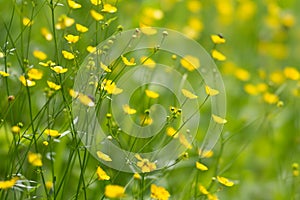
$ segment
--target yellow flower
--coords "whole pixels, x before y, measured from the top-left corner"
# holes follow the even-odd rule
[[[56,65],[53,61],[50,60],[48,61],[46,63],[44,62],[39,62],[39,65],[46,67],[51,67]]]
[[[29,18],[25,17],[23,19],[23,25],[26,26],[31,26],[34,22],[35,21],[31,21]]]
[[[156,63],[155,62],[155,61],[148,57],[144,56],[142,56],[140,60],[142,64],[150,68],[154,68]]]
[[[137,162],[137,166],[141,169],[142,173],[145,173],[150,172],[156,170],[156,164],[153,162],[151,162],[147,159],[143,159],[139,154],[135,154],[135,159],[136,157],[139,161]]]
[[[279,97],[275,94],[274,94],[267,92],[263,95],[263,99],[266,103],[271,104],[275,104],[279,101]]]
[[[55,82],[47,81],[47,83],[48,87],[54,90],[58,90],[61,89],[61,86],[54,83]]]
[[[252,84],[246,84],[244,87],[244,89],[248,94],[253,95],[254,95],[254,96],[259,94],[259,91],[258,91],[256,86]]]
[[[109,198],[120,198],[125,196],[125,188],[121,186],[117,185],[106,185],[105,190],[105,196]]]
[[[73,34],[69,34],[63,37],[69,42],[67,43],[75,43],[79,40],[79,36],[71,35]]]
[[[211,40],[212,40],[214,44],[222,44],[226,42],[225,38],[221,35],[219,34],[217,35],[211,35]]]
[[[29,70],[27,74],[30,80],[31,79],[40,80],[43,76],[43,72],[40,70],[33,68]]]
[[[102,160],[109,162],[113,161],[112,160],[109,155],[106,154],[100,151],[95,152],[97,153],[98,158],[100,158]]]
[[[155,35],[157,33],[157,29],[154,28],[150,26],[148,26],[142,23],[140,23],[140,28],[141,32],[145,34],[146,35]]]
[[[201,10],[202,6],[201,2],[197,0],[190,0],[188,1],[187,2],[187,7],[189,11],[196,13]]]
[[[61,135],[57,130],[49,129],[45,129],[44,134],[45,134],[52,137],[59,137]]]
[[[130,61],[125,57],[122,55],[121,56],[122,60],[125,65],[128,66],[133,66],[137,64],[133,61],[131,59]]]
[[[102,15],[96,11],[92,9],[90,12],[91,16],[97,21],[99,21],[103,19],[104,19],[103,15]]]
[[[206,94],[210,96],[214,96],[219,94],[219,91],[215,89],[210,88],[207,84],[205,87]]]
[[[166,134],[171,137],[177,138],[178,136],[178,132],[172,127],[167,127],[166,130]]]
[[[207,171],[208,169],[209,168],[205,165],[197,161],[196,164],[196,168],[202,171]]]
[[[212,57],[217,60],[222,61],[226,60],[226,56],[224,55],[220,52],[216,50],[213,50],[212,53]]]
[[[151,98],[155,99],[159,97],[159,94],[156,92],[149,90],[146,89],[145,92],[148,97]]]
[[[130,107],[130,106],[126,104],[124,105],[123,106],[123,111],[127,114],[132,115],[130,114],[135,114],[136,112],[136,110],[131,108]]]
[[[216,194],[207,194],[207,196],[208,200],[219,200],[219,199]]]
[[[113,80],[107,80],[105,78],[101,85],[102,89],[105,89],[103,90],[107,91],[108,94],[112,94],[116,95],[121,93],[123,90],[117,87],[115,83],[113,82],[111,81]]]
[[[74,19],[69,17],[65,15],[61,15],[58,20],[58,22],[55,26],[55,28],[59,30],[62,29],[66,29],[64,28],[69,27],[73,25],[75,21]]]
[[[296,68],[292,67],[285,67],[284,72],[285,77],[292,80],[299,80],[300,78],[300,74],[298,70]]]
[[[91,107],[95,106],[95,104],[92,98],[87,95],[77,92],[72,89],[71,90],[70,88],[69,93],[73,98],[78,98],[80,102],[84,105]]]
[[[200,67],[200,63],[199,59],[195,57],[190,55],[187,55],[183,57],[180,61],[181,65],[189,71],[192,71]]]
[[[118,10],[117,9],[116,7],[111,5],[112,4],[104,4],[103,9],[101,11],[110,13],[114,13]]]
[[[206,195],[210,194],[209,193],[205,187],[201,185],[199,185],[199,190],[202,194]]]
[[[24,86],[26,86],[31,87],[36,85],[35,81],[32,81],[28,79],[25,79],[25,78],[22,74],[19,78],[19,79]]]
[[[42,160],[41,161],[42,157],[41,154],[37,153],[29,152],[28,155],[28,161],[31,165],[35,166],[40,167],[43,165]]]
[[[242,81],[248,81],[250,78],[250,73],[246,70],[241,68],[237,68],[234,73],[235,77]]]
[[[134,173],[133,177],[135,178],[133,179],[140,180],[141,180],[141,176],[137,173]]]
[[[51,33],[47,28],[43,27],[42,29],[41,27],[41,33],[43,36],[47,41],[51,41],[53,39],[53,35]]]
[[[90,0],[92,4],[96,6],[101,4],[101,0]]]
[[[49,142],[47,141],[43,141],[43,144],[46,146],[50,145],[49,144]]]
[[[151,198],[159,200],[168,200],[170,196],[170,193],[163,187],[158,186],[154,184],[151,184]]]
[[[55,67],[50,67],[51,69],[52,70],[56,72],[58,74],[62,74],[67,72],[69,70],[66,68],[64,68],[60,66],[53,66]]]
[[[86,49],[89,53],[93,53],[96,52],[97,48],[92,46],[88,46]]]
[[[53,182],[51,181],[46,181],[46,183],[45,184],[47,189],[49,190],[53,188]]]
[[[39,50],[34,50],[33,52],[33,56],[38,59],[41,60],[45,60],[47,57],[47,55],[43,52]]]
[[[219,124],[223,124],[227,123],[227,120],[223,118],[222,118],[219,116],[212,114],[212,117],[215,122]]]
[[[4,77],[8,77],[10,74],[3,71],[0,71],[0,75]]]
[[[269,74],[270,81],[276,84],[282,84],[285,80],[284,74],[280,71],[275,71],[271,72],[270,76]]]
[[[14,177],[9,180],[4,181],[0,181],[0,189],[6,190],[7,189],[12,188],[19,179],[19,177]]]
[[[88,30],[88,28],[87,27],[77,23],[75,26],[77,31],[83,33],[87,32]]]
[[[65,59],[71,60],[75,58],[75,55],[73,53],[63,50],[62,49],[62,54]]]
[[[189,91],[185,89],[182,89],[181,91],[185,97],[189,98],[190,99],[194,99],[198,98],[198,96]]]
[[[179,134],[179,139],[180,143],[186,147],[188,149],[192,149],[192,145],[190,143],[186,138],[185,135],[181,134]]]
[[[12,133],[17,134],[19,134],[21,130],[20,127],[15,125],[14,127],[13,125],[11,129]]]
[[[200,149],[199,148],[198,153],[201,158],[208,158],[212,157],[214,153],[213,152],[212,150],[204,150],[204,151]]]
[[[292,172],[294,177],[298,177],[299,175],[299,164],[298,163],[294,163],[293,162],[292,167],[293,172]]]
[[[110,179],[110,175],[109,177],[104,170],[99,166],[98,165],[96,173],[98,177],[98,180],[109,180]]]
[[[227,179],[228,178],[217,176],[217,178],[218,182],[226,186],[230,187],[234,185],[234,182]]]
[[[100,67],[106,72],[110,73],[112,71],[109,67],[108,69],[108,66],[107,66],[101,62],[100,63]]]
[[[77,3],[76,2],[72,0],[68,0],[68,4],[70,8],[77,9],[82,7],[81,4]]]

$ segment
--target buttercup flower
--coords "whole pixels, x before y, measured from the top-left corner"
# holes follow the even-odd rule
[[[121,93],[123,90],[119,88],[118,88],[114,82],[111,81],[113,80],[107,80],[105,78],[101,85],[101,88],[105,90],[105,92],[106,90],[108,94],[112,94],[116,95]]]
[[[230,187],[234,185],[234,182],[231,181],[224,177],[218,176],[217,177],[218,182],[226,186]]]
[[[170,194],[165,188],[157,186],[158,185],[152,184],[151,185],[151,198],[159,200],[168,200],[170,196]]]
[[[98,158],[100,158],[102,160],[109,162],[113,161],[112,160],[109,155],[106,154],[100,151],[95,152],[97,153]]]
[[[68,0],[67,2],[68,2],[69,7],[73,9],[77,9],[82,7],[81,4],[77,3],[76,2],[72,0]]]
[[[180,60],[181,65],[189,71],[192,71],[200,67],[200,63],[199,59],[195,57],[190,55],[187,55]]]
[[[50,68],[58,74],[62,74],[67,72],[69,70],[66,68],[64,68],[60,66],[55,66]]]
[[[215,89],[213,89],[207,85],[205,87],[206,94],[210,96],[214,96],[219,94],[219,91]]]
[[[121,58],[123,62],[126,66],[133,66],[137,64],[135,62],[131,60],[129,61],[127,58],[122,55],[121,54]]]
[[[221,35],[219,34],[217,35],[211,35],[211,41],[212,39],[213,43],[218,44],[222,44],[226,42],[225,38]]]
[[[47,56],[43,51],[38,50],[34,50],[33,52],[33,56],[38,59],[40,60],[44,60],[48,57]]]
[[[139,154],[135,154],[135,159],[136,157],[139,161],[137,162],[137,166],[140,168],[143,173],[154,171],[156,168],[156,164],[153,162],[151,162],[147,159],[143,159]]]
[[[110,13],[114,13],[118,10],[117,9],[116,7],[111,5],[112,4],[104,4],[103,9],[101,11]]]
[[[77,23],[75,26],[77,31],[83,33],[87,32],[88,30],[88,28],[87,27]]]
[[[227,120],[220,117],[216,115],[212,114],[212,118],[215,122],[219,124],[223,124],[227,123]]]
[[[65,59],[70,60],[74,59],[75,57],[76,56],[72,53],[65,50],[62,50],[62,54]]]
[[[2,71],[0,71],[0,75],[4,77],[8,77],[10,74],[6,72]]]
[[[5,190],[13,187],[19,179],[19,177],[14,177],[9,180],[4,181],[0,181],[0,189],[1,189]]]
[[[159,97],[159,94],[156,92],[149,90],[146,89],[145,91],[146,95],[150,98],[155,99]]]
[[[126,104],[121,107],[123,107],[123,111],[128,114],[131,115],[131,114],[135,114],[136,112],[136,110],[132,108],[130,108],[130,106]]]
[[[216,50],[213,50],[212,53],[212,57],[217,60],[222,61],[226,60],[226,56],[224,55],[220,52]]]
[[[57,130],[49,129],[45,129],[44,134],[45,134],[52,137],[59,137],[61,135]]]
[[[69,42],[67,43],[75,43],[79,40],[79,36],[71,35],[73,34],[69,34],[63,37]]]
[[[185,97],[189,98],[190,99],[194,99],[198,98],[198,96],[189,91],[185,89],[182,89],[181,91]]]
[[[21,75],[19,78],[19,79],[24,86],[31,87],[36,85],[35,81],[31,81],[31,80],[25,78],[25,76]]]
[[[40,70],[33,68],[29,70],[27,74],[30,80],[31,79],[40,80],[43,76],[43,72]]]
[[[209,168],[205,165],[197,161],[196,164],[196,168],[202,171],[207,171],[208,169]]]
[[[110,179],[110,175],[109,177],[104,170],[99,166],[98,165],[96,173],[98,177],[98,180],[109,180]]]
[[[35,166],[40,167],[44,164],[42,162],[42,158],[41,154],[37,153],[29,152],[28,155],[28,161],[31,165]]]
[[[104,17],[104,16],[96,11],[92,9],[90,12],[91,16],[97,21],[99,21],[105,18]]]
[[[54,90],[58,90],[61,89],[61,86],[54,83],[55,82],[47,81],[47,83],[48,87]]]
[[[109,198],[120,198],[125,196],[125,188],[121,186],[117,185],[106,185],[105,190],[105,196]]]

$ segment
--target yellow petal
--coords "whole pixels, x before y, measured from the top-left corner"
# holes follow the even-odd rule
[[[19,79],[24,86],[29,86],[27,87],[35,86],[36,85],[35,81],[32,81],[28,79],[25,79],[25,78],[22,74],[19,78]]]
[[[151,98],[155,99],[159,97],[159,94],[156,92],[149,90],[145,90],[146,95],[150,98]]]
[[[224,38],[219,34],[217,35],[211,35],[211,41],[212,39],[213,43],[218,44],[222,44],[226,42],[225,38]]]
[[[177,138],[178,136],[178,131],[176,130],[172,127],[167,127],[166,130],[166,134],[171,137]]]
[[[198,98],[198,96],[189,91],[185,89],[182,89],[181,91],[185,97],[189,98],[190,99],[194,99]]]
[[[224,55],[220,52],[216,50],[213,50],[212,53],[212,57],[217,60],[222,61],[226,60],[226,56]]]
[[[52,89],[57,90],[61,89],[61,86],[54,83],[55,82],[47,81],[47,83],[48,87]]]
[[[199,59],[195,57],[190,55],[187,55],[183,57],[180,61],[181,65],[189,71],[192,71],[200,67],[200,63]]]
[[[81,93],[79,93],[78,98],[81,103],[87,106],[91,107],[95,106],[95,104],[92,99],[88,96]]]
[[[41,167],[43,164],[41,158],[42,160],[42,158],[41,154],[37,153],[35,153],[29,152],[28,155],[28,162],[34,166]]]
[[[208,169],[208,167],[203,164],[199,162],[196,162],[196,168],[202,171],[207,171]]]
[[[131,114],[135,114],[136,112],[136,110],[129,107],[130,106],[126,104],[124,105],[123,106],[123,111],[128,114],[131,115]]]
[[[112,160],[109,155],[106,154],[100,151],[95,152],[97,153],[98,158],[102,159],[103,160],[108,162],[112,161]]]
[[[77,31],[83,33],[87,32],[88,30],[88,28],[82,25],[77,23],[75,26]]]
[[[212,114],[212,117],[215,122],[219,124],[223,124],[227,123],[227,120],[220,117],[216,115]]]
[[[142,56],[140,60],[142,64],[150,68],[154,68],[156,64],[155,61],[148,57],[144,56]]]
[[[103,9],[101,11],[110,13],[114,13],[118,10],[117,9],[116,7],[111,5],[112,4],[104,4]]]
[[[76,2],[72,0],[68,0],[68,4],[70,8],[77,9],[82,7],[81,4],[77,3]]]
[[[52,137],[59,137],[61,135],[57,130],[49,129],[45,129],[44,133]]]
[[[205,87],[206,94],[210,96],[214,96],[220,93],[218,92],[220,91],[211,88],[207,85]]]
[[[40,80],[43,76],[43,71],[33,68],[29,70],[27,74],[30,80],[31,79]]]
[[[217,178],[218,182],[226,186],[230,187],[234,185],[234,182],[231,181],[224,177],[217,176]]]
[[[92,4],[96,6],[101,4],[101,0],[90,0]]]
[[[97,21],[99,21],[103,19],[104,19],[103,15],[102,15],[96,11],[92,9],[90,12],[91,16]]]
[[[4,77],[8,77],[10,74],[3,71],[0,71],[0,75]]]
[[[199,185],[199,190],[202,194],[206,195],[209,194],[209,193],[205,187],[201,185]]]
[[[73,34],[69,34],[64,37],[68,42],[69,43],[75,43],[79,40],[79,36],[71,35]]]
[[[39,50],[34,50],[33,52],[33,56],[38,59],[41,60],[45,60],[47,57],[47,55],[43,52]]]
[[[136,63],[128,60],[127,58],[122,55],[121,56],[122,60],[125,65],[128,66],[132,66],[136,65]]]
[[[98,180],[110,180],[110,176],[108,176],[104,170],[99,166],[97,168],[96,174],[97,172]]]
[[[75,58],[74,54],[73,54],[70,52],[63,50],[62,49],[62,54],[65,59],[71,60]]]
[[[106,185],[105,188],[105,196],[109,198],[120,198],[124,196],[125,194],[125,188],[121,186],[117,185]]]
[[[105,71],[109,73],[112,71],[112,70],[107,67],[109,66],[107,66],[101,62],[100,63],[100,67]]]

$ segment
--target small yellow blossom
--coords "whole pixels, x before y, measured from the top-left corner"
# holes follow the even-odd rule
[[[110,73],[112,70],[106,65],[101,62],[100,63],[100,67],[106,72]]]
[[[49,142],[47,141],[43,141],[43,145],[48,146],[49,144]]]
[[[108,4],[104,4],[102,11],[101,9],[102,12],[114,13],[118,10],[117,9],[115,6],[111,6],[113,5],[106,3]]]
[[[154,68],[156,64],[155,61],[148,57],[144,56],[142,56],[140,60],[142,64],[150,68]]]
[[[75,55],[72,53],[65,50],[62,50],[62,54],[65,59],[71,60],[75,58]]]
[[[91,16],[97,21],[99,21],[105,18],[104,17],[104,16],[93,9],[90,11]]]
[[[97,153],[98,158],[100,158],[102,160],[109,162],[113,161],[112,160],[109,155],[106,154],[100,151],[95,152]]]
[[[61,135],[57,130],[49,129],[45,129],[44,134],[45,134],[52,137],[59,137]]]
[[[29,26],[33,25],[34,21],[33,21],[26,17],[24,17],[23,20],[23,25],[25,26]]]
[[[283,73],[280,71],[273,71],[269,76],[271,82],[280,85],[278,84],[282,84],[285,80],[285,77]]]
[[[246,70],[241,68],[237,68],[234,73],[235,77],[240,80],[243,81],[248,81],[250,78],[250,73]]]
[[[211,40],[212,40],[214,44],[222,44],[226,42],[225,38],[221,35],[219,33],[218,35],[214,34],[215,35],[211,35]]]
[[[105,190],[105,196],[109,198],[120,198],[125,196],[125,188],[121,186],[117,185],[106,185]]]
[[[73,25],[75,21],[74,19],[67,16],[63,14],[63,15],[60,16],[58,20],[58,22],[55,26],[55,28],[59,30],[62,29],[66,29],[64,28],[69,27]]]
[[[110,176],[108,176],[104,170],[99,166],[98,165],[96,173],[98,177],[98,180],[110,180]]]
[[[207,95],[212,96],[218,95],[219,93],[219,91],[215,89],[213,89],[207,85],[205,87],[205,91]]]
[[[42,29],[41,27],[41,33],[43,36],[47,41],[51,41],[53,39],[53,35],[51,33],[47,28],[43,27]]]
[[[47,56],[43,51],[38,50],[34,50],[33,52],[33,56],[38,59],[40,60],[44,60],[48,57]]]
[[[219,124],[223,124],[227,123],[227,120],[223,118],[222,118],[219,116],[212,114],[212,117],[215,122]]]
[[[140,29],[143,34],[148,35],[155,35],[157,33],[157,29],[154,28],[150,26],[148,26],[142,23],[140,23]]]
[[[19,179],[19,177],[14,177],[9,180],[4,181],[0,181],[0,189],[5,190],[13,187]]]
[[[298,177],[300,173],[299,172],[299,164],[298,163],[293,163],[292,166],[293,173],[292,171],[294,177]]]
[[[82,7],[81,4],[77,3],[76,2],[72,0],[68,0],[68,4],[70,8],[75,9],[81,8]]]
[[[217,178],[218,182],[226,186],[230,187],[234,185],[234,182],[227,179],[228,178],[217,176]]]
[[[207,171],[208,169],[209,168],[205,165],[197,161],[196,164],[196,168],[202,171]]]
[[[22,74],[19,78],[19,79],[24,86],[26,86],[31,87],[36,85],[35,81],[30,81],[32,80],[26,79]]]
[[[151,98],[155,99],[159,97],[159,94],[156,92],[149,90],[146,89],[145,92],[148,97]]]
[[[4,71],[0,71],[0,75],[4,77],[8,77],[10,74]]]
[[[210,200],[219,200],[219,199],[216,194],[209,194],[211,193],[207,194],[207,199]]]
[[[178,136],[178,131],[177,131],[172,127],[167,127],[166,130],[166,134],[171,137],[177,138]]]
[[[275,104],[279,101],[279,97],[275,94],[267,92],[263,95],[263,99],[266,103],[271,104]]]
[[[95,105],[95,103],[92,98],[87,95],[77,92],[72,89],[70,89],[69,92],[70,96],[72,96],[74,98],[78,98],[81,103],[86,106],[90,107],[94,107]]]
[[[195,99],[199,97],[188,90],[184,89],[181,90],[181,91],[185,97],[189,98],[190,99]]]
[[[205,187],[201,185],[199,185],[199,190],[202,194],[206,195],[210,194],[209,193]]]
[[[54,83],[55,82],[47,81],[47,84],[50,89],[57,90],[61,89],[61,86]]]
[[[192,71],[200,67],[200,63],[199,59],[195,57],[190,55],[187,55],[183,57],[180,61],[181,65],[186,69],[189,71]]]
[[[46,62],[39,62],[39,65],[46,67],[51,67],[56,65],[53,61],[49,60],[45,63]]]
[[[197,0],[190,0],[188,1],[187,2],[187,7],[189,11],[196,13],[201,10],[202,6],[201,2]]]
[[[78,42],[79,38],[79,36],[71,35],[73,34],[69,34],[63,37],[69,42],[67,43],[74,43]]]
[[[188,149],[192,149],[192,146],[190,142],[186,139],[185,135],[181,134],[179,134],[179,139],[180,143],[186,147]]]
[[[117,86],[114,81],[113,83],[112,80],[107,80],[105,78],[101,85],[102,89],[104,89],[108,94],[112,94],[116,95],[121,93],[123,90],[117,87]]]
[[[47,189],[49,190],[53,188],[53,182],[51,181],[46,181],[46,183],[45,184]]]
[[[15,125],[14,127],[13,125],[11,129],[12,133],[17,134],[19,134],[21,130],[20,127]]]
[[[75,26],[77,31],[83,33],[87,32],[88,30],[88,28],[87,27],[77,23]]]
[[[55,67],[51,67],[51,71],[52,70],[58,74],[62,74],[67,72],[69,70],[66,68],[64,68],[60,66],[53,66]]]
[[[150,172],[156,170],[156,164],[153,162],[151,162],[147,159],[143,159],[139,154],[135,154],[135,159],[136,157],[139,161],[137,162],[137,166],[141,169],[142,173],[145,173]]]
[[[133,177],[135,178],[133,179],[140,180],[141,180],[141,176],[137,173],[134,173]]]
[[[136,112],[136,110],[132,108],[130,108],[130,106],[126,104],[121,107],[123,107],[123,111],[127,114],[132,115],[130,114],[135,114]]]
[[[88,46],[86,49],[89,53],[93,53],[96,52],[97,48],[92,46]]]
[[[204,150],[204,151],[200,149],[199,148],[198,153],[201,158],[208,158],[212,157],[214,153],[213,152],[212,150]]]
[[[170,196],[170,193],[163,187],[158,186],[154,184],[151,184],[151,198],[159,200],[168,200]]]
[[[121,58],[123,62],[126,66],[133,66],[137,64],[135,62],[131,60],[129,61],[127,58],[122,55],[121,54]]]
[[[226,56],[224,55],[220,52],[216,50],[213,50],[212,53],[212,57],[217,60],[219,61],[223,61],[226,60]]]
[[[27,74],[29,78],[29,79],[33,80],[32,79],[36,80],[40,80],[43,76],[43,72],[40,70],[33,68],[29,70]]]
[[[246,92],[251,95],[255,95],[254,96],[259,94],[259,91],[258,91],[256,86],[252,84],[248,83],[250,84],[246,84],[244,87],[245,92]]]
[[[298,70],[296,68],[292,67],[285,67],[284,70],[284,74],[286,78],[293,80],[299,80],[300,78],[300,74]]]
[[[101,4],[101,0],[90,0],[92,4],[96,6]]]
[[[41,154],[37,153],[29,152],[28,155],[28,161],[31,165],[35,166],[40,167],[44,164],[42,162],[42,158]]]

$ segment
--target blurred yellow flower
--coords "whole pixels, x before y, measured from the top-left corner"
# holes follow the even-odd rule
[[[292,167],[293,172],[292,172],[294,177],[298,177],[299,175],[299,164],[298,163],[294,163],[293,162]]]
[[[231,181],[224,177],[218,176],[217,177],[218,182],[226,186],[230,187],[234,185],[234,182]]]
[[[29,26],[33,25],[34,21],[33,21],[26,17],[24,17],[23,20],[23,25],[25,26]]]
[[[284,74],[280,71],[274,71],[270,73],[269,78],[272,83],[278,84],[278,85],[283,83],[285,80]]]
[[[178,136],[178,131],[176,130],[172,127],[167,127],[166,130],[166,134],[171,137],[177,138]]]
[[[64,14],[60,16],[58,20],[58,23],[56,23],[55,28],[59,30],[62,29],[66,29],[64,28],[69,27],[73,25],[75,21],[74,19],[67,16],[67,15]]]
[[[250,84],[246,84],[244,87],[245,92],[247,92],[249,94],[254,96],[259,94],[259,92],[256,86],[252,84],[248,83]]]
[[[42,71],[38,69],[32,68],[31,70],[30,68],[27,74],[30,80],[34,79],[36,80],[40,80],[43,76],[43,71]]]
[[[46,181],[46,183],[45,184],[47,189],[49,190],[53,188],[53,182],[51,181]]]
[[[50,60],[46,62],[39,62],[39,65],[46,67],[51,67],[57,65],[52,61]]]
[[[123,111],[127,114],[132,115],[130,114],[135,114],[136,112],[136,110],[132,108],[130,108],[130,106],[126,104],[121,107],[123,107]]]
[[[127,58],[122,55],[121,54],[121,58],[123,62],[126,66],[133,66],[137,64],[135,62],[131,60],[129,61]]]
[[[269,104],[275,104],[279,101],[279,97],[275,94],[267,92],[265,94],[264,92],[263,99],[264,101]]]
[[[99,166],[98,166],[96,171],[97,177],[98,175],[98,180],[110,180],[110,176],[108,176],[104,170]]]
[[[67,2],[68,2],[69,7],[73,9],[77,9],[82,7],[81,4],[77,3],[76,2],[72,0],[68,0]]]
[[[150,26],[148,26],[142,23],[140,23],[140,28],[141,32],[145,34],[146,35],[155,35],[157,33],[157,29]]]
[[[151,198],[159,200],[168,200],[170,196],[170,193],[163,187],[158,186],[154,184],[151,184],[151,189],[150,187],[151,193]]]
[[[250,74],[248,71],[242,68],[237,68],[234,73],[235,77],[240,80],[243,81],[247,81],[249,80],[251,75]]]
[[[79,101],[84,105],[89,106],[87,107],[91,107],[95,106],[95,104],[92,98],[87,95],[77,92],[72,89],[70,89],[69,92],[70,96],[72,96],[74,98],[78,98]]]
[[[100,20],[104,19],[104,16],[93,9],[89,11],[91,12],[90,13],[91,15],[96,21],[100,21]]]
[[[88,28],[87,27],[77,23],[75,26],[77,31],[83,33],[87,32],[88,30]]]
[[[105,3],[107,4],[104,4],[102,11],[101,9],[102,12],[114,13],[118,10],[117,9],[116,7],[111,5],[112,4]]]
[[[109,67],[108,69],[108,66],[107,66],[101,62],[100,61],[100,65],[101,69],[102,69],[106,72],[110,73],[112,71]]]
[[[33,56],[38,59],[40,60],[44,60],[48,57],[47,56],[43,51],[38,50],[34,50],[33,52]]]
[[[71,35],[73,34],[67,34],[69,35],[65,35],[64,37],[68,42],[69,43],[74,43],[78,42],[79,38],[79,36]]]
[[[19,179],[19,177],[15,176],[17,177],[14,177],[9,180],[4,181],[0,181],[0,189],[5,190],[13,187]]]
[[[47,81],[47,84],[50,89],[57,90],[61,89],[61,86],[54,83],[55,82]]]
[[[154,60],[146,56],[142,56],[140,60],[142,64],[150,68],[154,68],[156,64]]]
[[[86,50],[90,53],[92,53],[96,52],[97,48],[92,46],[88,46]]]
[[[159,97],[159,94],[158,93],[151,90],[146,89],[145,92],[147,97],[148,96],[150,98],[155,99]]]
[[[197,161],[196,164],[196,168],[202,171],[207,171],[208,169],[209,168],[205,165]]]
[[[65,59],[71,60],[75,58],[75,55],[72,53],[65,50],[62,50],[62,54]]]
[[[47,41],[51,41],[53,39],[53,35],[51,33],[47,28],[43,27],[42,29],[41,27],[41,33],[43,36]]]
[[[10,76],[10,74],[4,71],[1,71],[0,69],[0,75],[4,77],[6,77]]]
[[[189,98],[190,99],[195,99],[199,97],[188,90],[184,89],[181,90],[181,91],[185,97]]]
[[[105,188],[105,196],[109,198],[120,198],[125,196],[125,188],[121,186],[117,185],[106,185]]]
[[[207,95],[212,96],[218,95],[219,93],[219,91],[215,89],[213,89],[207,85],[205,87],[205,91]]]
[[[141,176],[137,173],[134,173],[133,177],[135,178],[133,179],[140,180],[141,180]]]
[[[31,165],[35,166],[40,167],[44,164],[42,162],[42,158],[41,154],[37,153],[29,152],[28,155],[28,161]]]
[[[101,4],[101,0],[90,0],[91,3],[96,6]]]
[[[14,125],[14,127],[13,125],[11,129],[12,133],[17,134],[19,134],[21,130],[19,126]]]
[[[201,10],[202,6],[201,2],[197,0],[188,0],[187,3],[187,7],[189,11],[196,13]]]
[[[112,94],[116,95],[121,93],[123,90],[117,87],[117,85],[111,80],[104,79],[101,85],[101,88],[107,92],[108,94]]]
[[[188,149],[192,149],[192,146],[190,142],[186,139],[185,135],[181,134],[179,134],[179,142],[183,145]]]
[[[224,55],[220,52],[214,49],[213,51],[212,49],[212,57],[217,60],[219,61],[223,61],[226,60],[226,56]]]
[[[199,148],[198,153],[201,158],[208,158],[212,157],[214,153],[213,152],[212,150],[204,150],[204,151],[200,149]]]
[[[35,81],[30,81],[32,80],[26,79],[22,74],[19,78],[19,79],[24,86],[26,86],[31,87],[36,85]]]
[[[205,187],[201,185],[199,185],[199,190],[202,194],[206,195],[210,194],[209,193]]]
[[[147,159],[143,159],[139,154],[135,154],[135,158],[139,160],[136,164],[141,170],[143,174],[144,173],[150,172],[156,170],[156,164],[153,162],[151,162]]]
[[[219,34],[213,34],[215,35],[211,35],[211,40],[212,40],[214,44],[222,44],[226,42],[225,38],[221,35]]]
[[[49,129],[45,129],[44,134],[45,134],[52,137],[59,137],[61,135],[57,130]]]
[[[227,120],[216,115],[212,114],[212,117],[215,122],[219,124],[223,124],[227,123]]]
[[[284,70],[284,74],[286,78],[293,80],[299,80],[300,78],[300,74],[298,70],[294,67],[285,67]]]
[[[183,57],[180,61],[181,65],[189,71],[192,71],[200,67],[200,63],[199,59],[195,57],[190,55],[187,55]]]
[[[68,69],[66,68],[64,68],[60,66],[53,66],[55,67],[50,67],[51,69],[52,70],[58,74],[62,74],[68,71]]]
[[[112,160],[109,155],[106,154],[100,151],[95,152],[97,153],[98,158],[99,158],[104,161],[111,162]]]

